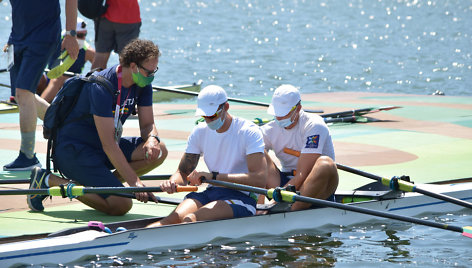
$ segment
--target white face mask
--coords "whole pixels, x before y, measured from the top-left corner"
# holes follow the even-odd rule
[[[84,47],[85,41],[84,39],[77,39],[78,44],[79,48],[80,49]]]

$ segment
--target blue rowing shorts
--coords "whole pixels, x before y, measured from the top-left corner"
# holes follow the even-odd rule
[[[223,200],[230,205],[233,211],[233,217],[236,218],[250,216],[255,215],[256,209],[256,200],[248,195],[239,191],[231,189],[221,187],[217,187],[209,186],[205,191],[201,192],[194,192],[187,194],[185,198],[194,199],[198,201],[203,205],[205,205],[211,202],[219,200]]]

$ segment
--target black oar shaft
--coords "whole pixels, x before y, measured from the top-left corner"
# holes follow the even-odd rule
[[[422,188],[408,182],[399,182],[403,184],[413,192],[417,192],[434,198],[448,202],[461,206],[472,209],[472,203],[442,194],[433,192]],[[337,167],[342,170],[368,178],[375,180],[381,183],[384,182],[382,177],[360,170],[347,166],[337,163]]]
[[[198,92],[188,91],[186,90],[176,89],[168,87],[159,87],[153,86],[153,89],[158,90],[169,92],[182,94],[194,96],[198,96]],[[229,101],[240,103],[255,105],[259,106],[268,107],[269,105],[270,104],[266,103],[255,101],[246,100],[237,98],[233,98],[229,97],[228,100]],[[321,113],[324,111],[320,110],[304,110],[311,113]]]
[[[171,198],[167,197],[163,197],[155,195],[155,196],[159,203],[174,205],[179,205],[183,200],[184,199]],[[113,195],[129,198],[136,199],[135,195],[134,194],[126,193],[115,193],[111,195]]]
[[[436,228],[444,229],[462,233],[463,229],[462,227],[428,221],[411,217],[405,216],[379,211],[369,209],[360,207],[333,202],[299,195],[291,193],[295,201],[299,201],[313,204],[324,207],[330,207],[348,211],[356,212],[369,215],[397,220],[412,223],[419,224]],[[202,181],[209,183],[213,185],[222,186],[238,190],[254,192],[255,193],[262,194],[267,196],[268,190],[261,188],[250,186],[226,182],[213,180],[208,180],[202,179]]]
[[[166,180],[170,178],[172,176],[167,174],[165,175],[146,175],[140,176],[140,180]]]
[[[7,180],[0,180],[0,184],[21,184],[28,183],[31,181],[28,179],[9,179]]]
[[[16,189],[14,190],[0,190],[0,196],[5,195],[47,195],[49,194],[48,189]]]
[[[85,194],[89,193],[100,194],[123,193],[148,192],[162,192],[162,189],[159,187],[83,187],[83,193]],[[50,193],[48,187],[43,189],[26,189],[4,190],[0,190],[0,196],[3,195],[49,195]],[[74,186],[77,187],[82,187],[80,186]]]
[[[326,113],[319,116],[326,117],[343,117],[351,115],[356,115],[360,113],[366,113],[376,108],[362,108],[364,109],[350,110],[340,112],[328,113]]]
[[[385,106],[387,107],[373,108],[375,107],[368,108],[356,109],[339,112],[329,113],[323,114],[319,116],[325,117],[329,117],[333,118],[337,117],[356,116],[361,116],[370,113],[382,111],[386,110],[390,110],[394,109],[401,108],[400,106]]]
[[[433,192],[417,187],[415,187],[415,192],[417,192],[434,198],[442,200],[448,202],[471,209],[472,209],[472,203],[462,200],[449,196],[442,194]]]
[[[140,176],[140,179],[143,180],[166,180],[170,178],[172,176],[171,175],[164,175],[146,175]],[[21,184],[30,183],[30,179],[8,179],[6,180],[0,180],[0,185],[3,184]]]
[[[339,163],[336,163],[337,167],[338,168],[345,171],[362,176],[381,182],[382,178],[382,177],[369,173],[364,171],[347,166]]]
[[[388,218],[401,221],[428,226],[431,227],[449,230],[462,233],[463,229],[462,227],[445,224],[429,221],[424,220],[411,217],[394,214],[360,207],[349,205],[323,200],[297,195],[296,195],[294,200],[315,204],[319,206],[330,207],[366,214],[379,217]]]

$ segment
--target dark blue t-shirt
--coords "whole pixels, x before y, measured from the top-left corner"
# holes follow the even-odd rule
[[[72,122],[64,125],[58,132],[58,139],[57,137],[58,146],[63,146],[69,144],[87,145],[97,149],[102,149],[102,147],[92,115],[114,118],[116,98],[109,90],[95,83],[86,83],[74,108],[66,120],[73,120]],[[152,85],[141,88],[134,84],[129,88],[122,87],[121,92],[120,109],[124,109],[123,114],[120,119],[123,124],[135,108],[135,102],[140,106],[152,106]],[[118,81],[116,71],[117,65],[94,74],[100,75],[106,78],[110,81],[114,88],[118,88]],[[84,118],[81,120],[73,121],[76,118]]]
[[[10,0],[12,7],[12,29],[8,43],[16,45],[29,45],[37,43],[53,42],[57,42],[60,38],[61,25],[60,16],[61,13],[59,0]]]

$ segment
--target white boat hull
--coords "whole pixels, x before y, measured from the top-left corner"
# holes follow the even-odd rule
[[[115,255],[128,250],[144,250],[160,248],[171,248],[206,243],[217,238],[239,238],[253,234],[276,235],[299,229],[313,229],[328,225],[352,225],[380,218],[364,214],[331,208],[315,209],[234,219],[211,221],[151,228],[136,229],[110,234],[93,230],[89,230],[71,235],[4,244],[0,245],[0,263],[2,268],[21,263],[28,264],[66,263],[75,261],[84,256],[97,254],[110,255]],[[402,198],[379,201],[371,201],[356,203],[355,206],[407,216],[413,216],[429,212],[439,213],[457,211],[464,208],[456,205],[415,193],[407,193]],[[472,183],[449,185],[427,185],[429,189],[467,201],[472,201]]]

